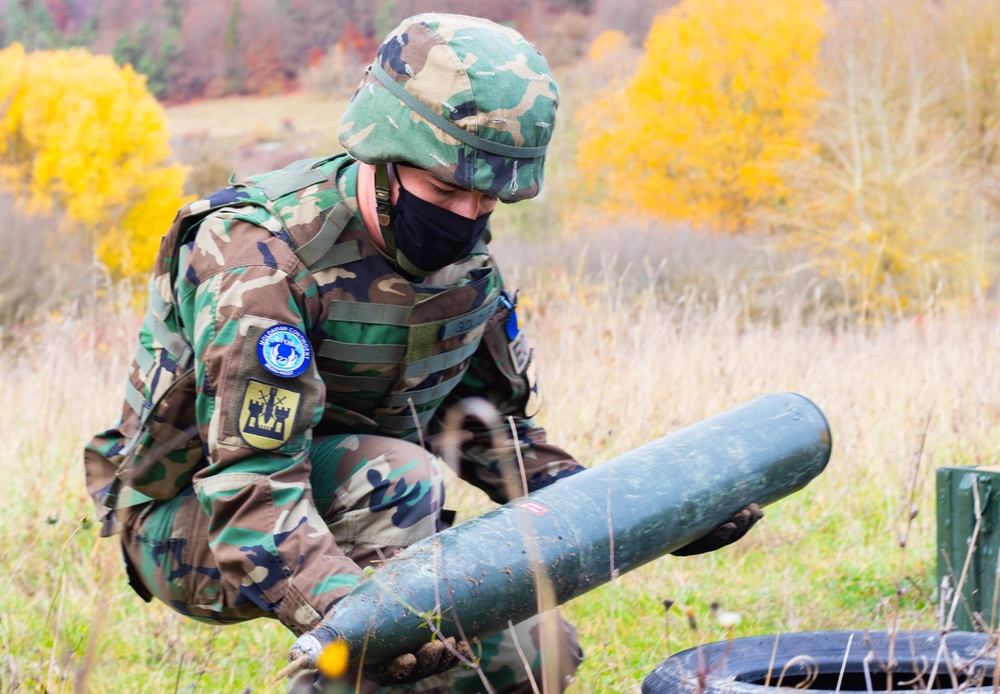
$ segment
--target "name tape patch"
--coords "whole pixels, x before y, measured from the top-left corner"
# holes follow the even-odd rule
[[[257,349],[258,358],[262,366],[269,372],[280,377],[291,378],[298,376],[306,370],[312,358],[311,347],[305,335],[295,327],[281,324],[273,326],[264,331],[258,340]]]

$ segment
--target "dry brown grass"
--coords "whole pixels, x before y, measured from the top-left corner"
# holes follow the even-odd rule
[[[720,637],[707,612],[712,600],[744,615],[737,635],[794,629],[885,627],[892,613],[899,556],[895,536],[904,528],[915,452],[928,415],[931,423],[917,490],[918,517],[913,530],[900,615],[901,626],[933,628],[933,469],[936,465],[991,462],[997,437],[1000,376],[991,366],[1000,344],[1000,324],[993,312],[924,318],[877,331],[795,322],[747,323],[737,296],[713,305],[693,297],[681,303],[656,300],[651,293],[630,296],[612,282],[595,285],[560,268],[512,270],[513,282],[521,286],[549,403],[543,417],[552,437],[591,465],[764,393],[793,389],[813,399],[828,416],[834,433],[834,456],[827,471],[805,491],[770,508],[761,526],[737,546],[702,558],[660,560],[568,605],[589,655],[576,691],[619,691],[630,687],[671,650]],[[142,664],[142,679],[163,688],[200,682],[210,692],[260,686],[279,666],[289,639],[275,623],[216,629],[187,621],[160,605],[143,606],[124,584],[113,543],[96,539],[96,528],[82,528],[78,519],[92,513],[84,493],[79,451],[88,436],[115,419],[136,318],[124,309],[50,325],[0,355],[0,387],[7,395],[0,469],[15,494],[0,520],[4,565],[2,651],[9,650],[2,681],[41,682],[47,677],[56,692],[87,672],[87,691],[122,691],[135,685],[138,673],[125,673],[122,663]],[[481,496],[456,482],[449,493],[465,518],[487,507]],[[667,597],[691,608],[702,626],[691,632],[678,612],[665,616],[660,601]],[[81,668],[88,648],[94,648],[90,669]]]
[[[280,168],[298,159],[328,155],[341,151],[336,136],[336,126],[350,94],[330,99],[304,92],[274,97],[236,97],[174,106],[167,109],[175,157],[190,168],[185,188],[187,194],[201,197],[225,186],[232,173],[238,179]]]
[[[783,630],[888,626],[899,566],[895,535],[904,528],[914,457],[927,417],[931,423],[917,490],[917,517],[903,574],[906,588],[899,613],[901,626],[933,628],[933,469],[936,465],[991,462],[998,433],[999,373],[991,367],[1000,342],[1000,324],[992,311],[930,316],[878,330],[796,321],[748,322],[739,296],[668,301],[650,292],[626,291],[624,283],[578,275],[572,266],[510,268],[511,282],[521,286],[548,402],[543,419],[552,437],[591,465],[764,393],[791,390],[812,398],[828,416],[834,433],[834,456],[825,474],[802,493],[772,506],[760,527],[738,546],[701,558],[660,560],[568,605],[589,656],[576,691],[619,691],[632,686],[669,651],[721,636],[707,614],[712,600],[744,615],[737,635]],[[66,690],[85,671],[91,691],[124,691],[135,685],[140,674],[122,666],[140,664],[141,679],[155,690],[198,683],[209,692],[260,686],[279,667],[290,638],[274,623],[216,629],[185,620],[161,605],[145,606],[125,587],[113,543],[96,539],[96,528],[81,527],[80,517],[93,514],[83,489],[80,449],[89,435],[115,420],[136,320],[128,306],[48,325],[0,354],[0,388],[7,396],[0,470],[13,492],[0,522],[5,572],[0,653],[8,652],[0,671],[3,683],[39,683],[48,678],[54,691]],[[479,494],[454,481],[449,493],[465,518],[488,507]],[[678,612],[665,616],[660,601],[667,597],[691,608],[703,626],[691,632]],[[87,648],[94,650],[91,664],[83,668]]]
[[[1000,320],[986,303],[968,305],[964,313],[943,311],[927,297],[917,318],[889,312],[884,327],[855,324],[840,309],[851,304],[847,277],[823,282],[797,271],[797,260],[772,251],[759,239],[710,237],[684,230],[635,235],[630,228],[560,239],[557,221],[564,207],[576,205],[565,164],[573,159],[572,116],[565,112],[549,171],[549,191],[539,205],[504,208],[498,219],[498,252],[509,284],[521,287],[529,334],[537,351],[547,403],[542,419],[552,439],[591,465],[764,393],[792,390],[809,397],[827,414],[833,431],[834,455],[826,472],[806,490],[767,509],[764,521],[740,544],[709,556],[657,561],[567,605],[588,655],[574,692],[635,691],[642,675],[670,652],[727,635],[710,618],[712,601],[743,615],[735,636],[799,629],[884,628],[897,616],[900,628],[935,626],[933,469],[940,465],[992,463],[1000,430],[1000,370],[994,368],[1000,342]],[[143,605],[124,583],[116,548],[80,519],[93,513],[84,491],[80,450],[88,437],[117,418],[136,318],[128,302],[108,303],[17,334],[0,354],[0,390],[3,394],[0,471],[12,491],[0,520],[0,691],[27,690],[133,691],[258,689],[280,668],[291,638],[278,624],[261,622],[222,629],[196,624],[157,604]],[[272,156],[329,154],[343,104],[297,95],[280,99],[234,99],[171,108],[168,114],[186,164],[203,159],[205,174],[194,192],[207,192],[231,168],[243,175],[280,165]],[[452,479],[448,499],[465,519],[490,507],[479,493]],[[929,417],[928,439],[916,477],[916,517],[903,563],[896,536],[906,528],[916,455]],[[691,630],[680,607],[687,608],[700,625]],[[665,614],[662,599],[679,605]],[[510,240],[513,228],[528,242]]]
[[[884,627],[891,591],[894,532],[901,527],[907,483],[924,420],[931,413],[927,458],[920,478],[913,572],[914,599],[906,604],[904,624],[934,626],[929,606],[932,534],[931,470],[934,465],[991,461],[1000,384],[989,364],[1000,337],[995,315],[938,316],[875,332],[862,328],[838,331],[802,324],[746,325],[735,308],[669,304],[624,296],[614,287],[591,287],[563,271],[523,273],[521,284],[535,301],[529,325],[542,364],[549,405],[544,418],[552,436],[590,465],[763,393],[790,389],[808,395],[827,413],[834,431],[835,453],[827,472],[804,493],[771,509],[762,526],[740,546],[708,558],[663,560],[617,582],[620,625],[610,625],[595,615],[611,598],[584,598],[571,606],[593,659],[582,677],[634,678],[634,667],[648,668],[668,649],[691,642],[680,627],[669,637],[657,626],[659,641],[636,648],[662,619],[656,599],[669,596],[702,607],[715,598],[745,615],[747,633],[769,628]],[[78,449],[88,435],[114,419],[134,322],[125,312],[51,326],[0,359],[3,392],[17,394],[17,406],[8,410],[7,441],[0,467],[18,492],[3,521],[8,566],[15,566],[5,598],[7,620],[19,633],[6,633],[23,677],[48,650],[32,645],[21,628],[36,629],[41,642],[52,637],[56,622],[39,618],[59,601],[63,619],[83,638],[102,595],[112,592],[112,620],[105,635],[126,635],[124,642],[98,651],[95,670],[108,678],[116,660],[135,658],[167,629],[195,641],[187,658],[193,658],[207,629],[178,619],[161,607],[139,607],[109,563],[110,543],[93,543],[93,530],[75,532],[78,517],[91,512],[83,495]],[[239,653],[252,644],[252,626],[228,629]],[[455,486],[453,493],[471,513],[479,498]],[[605,653],[609,627],[616,630],[624,652]],[[65,585],[43,577],[55,566],[71,578]],[[83,648],[68,633],[60,633],[62,645]]]
[[[277,97],[238,97],[201,101],[169,107],[167,111],[172,137],[181,137],[194,134],[205,134],[214,138],[240,138],[283,129],[292,129],[302,132],[332,132],[339,121],[345,103],[343,99],[331,99],[306,92],[301,92]]]
[[[107,278],[95,271],[97,262],[86,241],[86,235],[73,236],[74,230],[62,215],[27,211],[6,192],[0,190],[0,245],[4,250],[0,268],[0,343],[17,333],[23,325],[62,309],[72,310],[107,284]]]

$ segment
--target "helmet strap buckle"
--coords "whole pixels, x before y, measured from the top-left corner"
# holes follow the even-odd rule
[[[391,196],[390,192],[388,168],[386,163],[378,163],[375,168],[375,188],[376,208],[379,225],[384,229],[390,226],[391,222]]]
[[[383,240],[391,257],[396,258],[398,249],[396,243],[394,229],[391,216],[391,196],[389,178],[389,164],[383,162],[375,165],[375,191],[377,216]]]

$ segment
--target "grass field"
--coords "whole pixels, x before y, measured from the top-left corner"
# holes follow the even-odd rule
[[[559,202],[558,165],[553,167],[548,198],[535,206],[504,206],[498,215],[496,251],[509,284],[520,287],[547,401],[541,418],[553,439],[589,466],[765,393],[795,391],[812,399],[827,414],[833,433],[833,457],[825,473],[804,491],[767,508],[765,520],[741,543],[708,556],[660,559],[568,604],[563,610],[576,625],[587,657],[571,693],[637,692],[643,676],[671,652],[727,637],[799,630],[850,628],[936,628],[933,470],[940,465],[992,464],[1000,431],[1000,372],[993,367],[1000,342],[1000,321],[988,306],[893,320],[883,327],[852,323],[827,310],[816,286],[782,278],[784,267],[758,240],[710,237],[683,230],[593,230],[587,237],[561,237],[551,210]],[[262,621],[222,629],[193,622],[156,603],[145,606],[126,585],[116,542],[100,540],[83,484],[81,448],[92,434],[116,421],[137,318],[135,304],[105,298],[89,309],[57,315],[39,329],[6,333],[0,360],[4,445],[0,451],[0,474],[12,492],[0,519],[0,691],[94,692],[260,692],[281,668],[292,639],[280,624]],[[305,95],[276,99],[237,99],[170,108],[171,128],[185,162],[204,169],[199,186],[217,184],[218,172],[238,169],[241,175],[266,170],[286,147],[307,157],[332,151],[331,124],[343,106]],[[481,494],[454,479],[449,482],[449,504],[467,519],[491,507]],[[713,604],[742,616],[735,629],[723,629],[713,616]],[[572,156],[566,142],[557,142],[562,159]]]
[[[570,266],[532,267],[515,247],[507,263],[530,308],[528,327],[540,359],[548,404],[543,419],[552,437],[591,466],[647,441],[765,393],[790,390],[809,396],[827,414],[834,433],[834,454],[826,472],[806,490],[769,508],[763,522],[740,544],[701,558],[663,558],[567,605],[588,656],[572,692],[637,691],[643,675],[670,652],[728,636],[712,617],[712,603],[742,616],[733,636],[792,630],[843,628],[935,627],[933,470],[937,465],[992,463],[997,431],[1000,376],[990,367],[1000,343],[1000,325],[992,312],[927,317],[876,330],[862,327],[834,329],[801,321],[747,323],[737,294],[719,304],[657,300],[653,292],[628,292],[621,277],[582,277]],[[5,395],[4,431],[7,441],[0,456],[0,472],[13,493],[0,519],[0,611],[0,691],[259,691],[281,667],[291,638],[279,625],[262,621],[225,628],[197,625],[159,604],[143,605],[125,584],[115,543],[99,540],[83,485],[80,448],[91,433],[115,420],[135,317],[130,309],[105,310],[47,326],[0,354],[0,388]],[[454,480],[449,497],[466,518],[489,507],[480,495]],[[908,527],[912,496],[918,515]],[[667,613],[662,600],[676,602]],[[698,624],[692,630],[685,609]]]
[[[546,188],[537,201],[499,208],[493,219],[496,252],[509,286],[518,287],[547,402],[540,418],[551,438],[590,466],[764,394],[791,390],[812,399],[827,416],[833,433],[833,456],[826,471],[806,489],[767,508],[765,518],[742,542],[707,556],[661,558],[563,606],[588,655],[569,694],[639,693],[643,677],[670,653],[720,639],[800,630],[945,628],[936,580],[935,468],[995,464],[1000,443],[1000,319],[995,308],[1000,204],[1000,84],[997,67],[1000,4],[993,0],[840,0],[829,3],[817,80],[823,93],[801,163],[781,168],[788,191],[777,189],[744,233],[729,236],[646,222],[633,207],[608,220],[606,203],[621,201],[648,171],[674,170],[672,151],[645,170],[627,169],[591,188],[577,167],[585,111],[600,112],[599,91],[615,80],[626,86],[633,62],[648,63],[638,48],[560,69],[561,107],[546,166]],[[293,638],[280,624],[265,620],[223,628],[190,621],[158,603],[145,605],[127,586],[117,541],[101,540],[84,484],[81,449],[90,437],[117,420],[141,304],[91,262],[88,242],[66,237],[73,220],[63,212],[27,214],[4,192],[0,207],[0,477],[12,493],[0,514],[0,692],[271,692]],[[197,197],[239,178],[338,150],[336,129],[349,93],[330,99],[300,93],[202,102],[168,108],[173,156],[189,168],[184,194]],[[736,156],[718,148],[719,120],[693,120],[692,135],[705,150],[706,168],[691,170],[709,195],[726,179],[705,173]],[[492,508],[481,493],[450,477],[447,504],[466,520]],[[655,143],[662,123],[683,122],[674,102],[652,103],[641,128]],[[746,59],[732,55],[733,79],[718,80],[718,89],[739,96]],[[699,103],[708,95],[696,69],[676,79],[690,83]],[[741,123],[755,98],[731,100]],[[592,168],[611,173],[611,157],[598,157]],[[616,109],[641,105],[625,91]],[[607,151],[637,152],[615,140]],[[719,610],[740,616],[721,624]],[[661,199],[646,214],[663,212]]]
[[[167,110],[171,133],[175,138],[203,134],[215,138],[242,137],[276,129],[293,129],[300,132],[329,131],[338,122],[343,109],[343,101],[331,100],[305,92],[299,92],[278,98],[265,96],[255,97],[234,97],[225,99],[200,101],[171,107]],[[240,114],[238,118],[232,118],[234,113]]]

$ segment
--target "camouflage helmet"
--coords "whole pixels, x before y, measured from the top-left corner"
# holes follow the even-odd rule
[[[518,32],[487,20],[459,15],[427,13],[405,20],[387,36],[343,115],[339,132],[340,144],[358,160],[371,164],[403,161],[427,170],[445,182],[485,193],[509,202],[535,197],[541,189],[546,148],[553,132],[559,91],[546,61]]]

